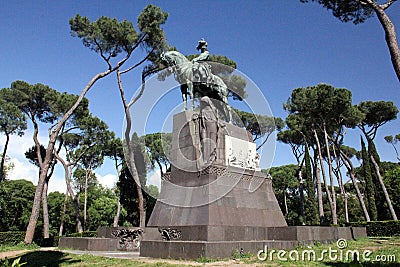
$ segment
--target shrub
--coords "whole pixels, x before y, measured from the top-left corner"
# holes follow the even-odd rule
[[[396,221],[390,220],[392,221],[382,221],[360,222],[355,222],[347,224],[350,226],[357,227],[366,227],[367,233],[367,235],[372,237],[381,236],[400,236],[400,221]]]
[[[86,231],[82,233],[73,233],[67,236],[70,237],[98,237],[98,235],[97,231]]]
[[[0,245],[14,245],[20,243],[24,241],[25,233],[24,231],[10,231],[6,232],[0,232]]]

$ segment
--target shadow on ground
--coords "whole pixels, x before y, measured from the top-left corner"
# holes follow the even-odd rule
[[[7,260],[12,263],[16,259],[20,257],[21,258],[20,263],[24,263],[25,261],[24,267],[37,267],[41,266],[52,267],[56,267],[63,263],[69,263],[69,264],[81,262],[80,260],[73,259],[68,256],[69,255],[59,251],[32,251],[34,252],[29,252],[20,256],[12,257]],[[0,266],[2,266],[3,261],[0,261]]]

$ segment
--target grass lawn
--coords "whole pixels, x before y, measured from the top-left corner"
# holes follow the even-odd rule
[[[354,241],[348,241],[343,249],[339,249],[336,243],[323,245],[319,244],[311,246],[300,246],[292,250],[278,253],[277,251],[268,250],[267,257],[265,260],[259,260],[256,255],[246,254],[241,256],[236,253],[234,255],[234,259],[229,259],[217,261],[211,259],[203,258],[196,261],[173,260],[151,259],[125,259],[109,258],[85,254],[81,255],[66,253],[59,251],[42,251],[34,246],[26,247],[21,245],[10,247],[0,247],[0,251],[25,250],[30,250],[23,254],[9,259],[10,262],[17,258],[21,258],[20,263],[26,262],[25,266],[45,266],[49,267],[54,266],[111,266],[115,267],[130,266],[146,267],[192,266],[275,266],[331,266],[335,267],[344,266],[400,266],[400,237],[393,237],[389,238],[367,238]],[[352,253],[357,250],[360,255],[360,261],[362,265],[352,262]],[[315,260],[309,261],[307,255],[310,255],[310,250],[315,252]],[[363,254],[370,260],[364,262]],[[346,254],[348,254],[350,259],[346,261]],[[377,259],[386,259],[386,261],[377,261]],[[5,262],[0,260],[0,267]],[[301,254],[306,255],[303,261]]]

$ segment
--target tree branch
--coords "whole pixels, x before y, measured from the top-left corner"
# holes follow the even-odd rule
[[[390,7],[393,3],[397,1],[398,0],[390,0],[384,4],[378,5],[384,10],[385,10]]]
[[[144,62],[149,58],[151,54],[155,49],[153,47],[152,51],[147,54],[147,56],[140,61],[134,65],[125,70],[121,71],[121,74],[123,74],[130,71],[135,68],[142,64]]]

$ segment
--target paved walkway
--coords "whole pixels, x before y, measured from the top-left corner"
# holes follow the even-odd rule
[[[134,259],[139,258],[139,252],[137,251],[130,252],[110,251],[90,251],[72,250],[59,250],[65,253],[76,254],[81,255],[85,254],[89,254],[97,256],[101,256],[115,258]]]

